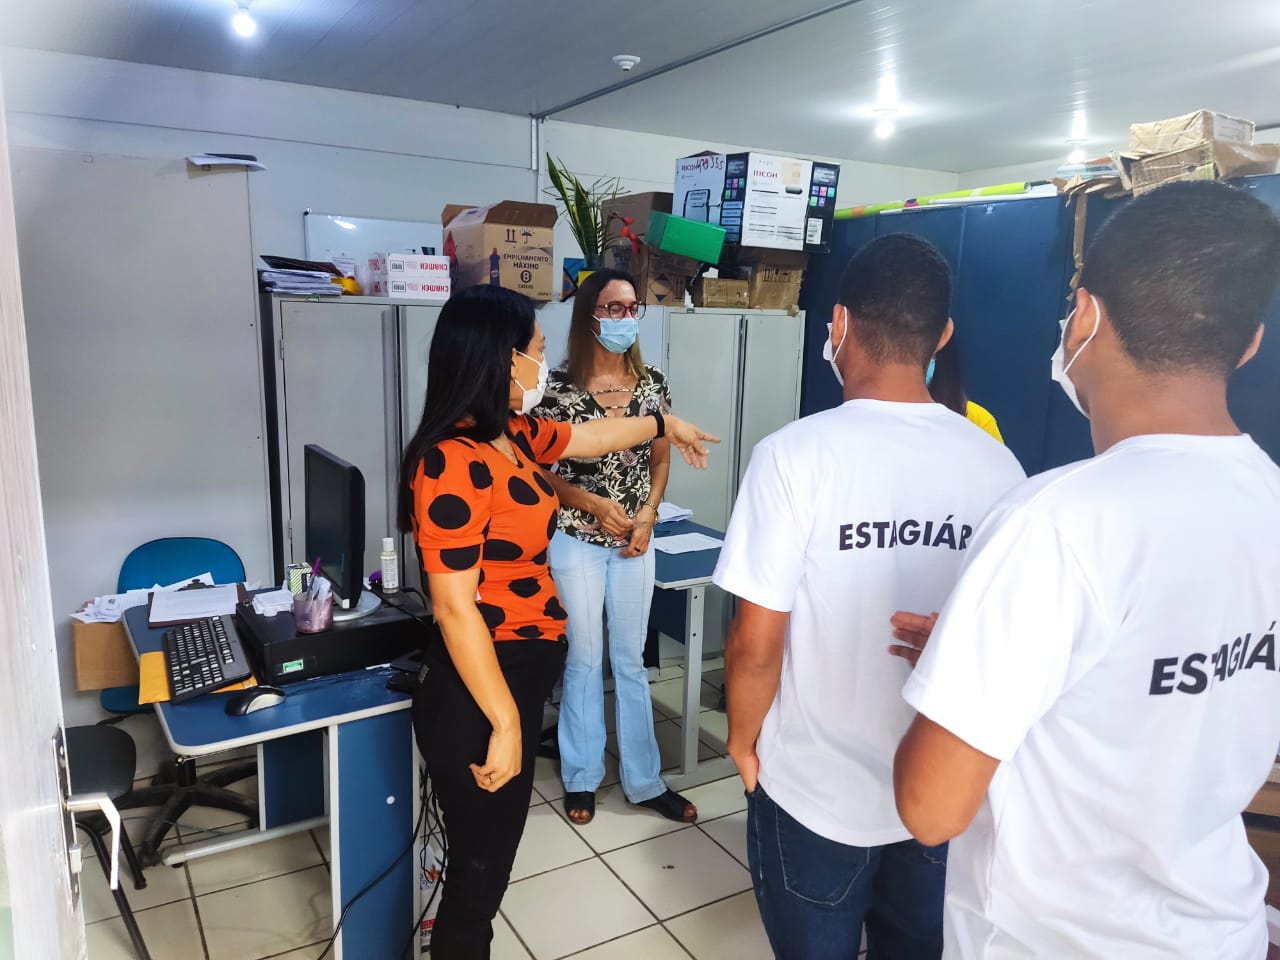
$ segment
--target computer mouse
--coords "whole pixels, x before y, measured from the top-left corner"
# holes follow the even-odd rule
[[[282,702],[286,696],[285,691],[276,687],[264,685],[248,688],[231,695],[227,700],[224,711],[231,716],[242,716],[263,709],[275,706]]]

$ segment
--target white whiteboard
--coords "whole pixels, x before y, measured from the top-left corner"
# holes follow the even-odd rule
[[[350,259],[362,264],[370,255],[385,253],[423,253],[423,248],[433,248],[436,254],[442,254],[443,234],[442,224],[351,216],[313,211],[303,213],[306,258],[311,260]]]

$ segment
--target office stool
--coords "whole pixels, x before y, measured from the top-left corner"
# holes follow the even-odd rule
[[[136,747],[128,733],[112,726],[93,725],[70,727],[65,730],[71,794],[104,793],[114,801],[129,793],[136,764]],[[75,822],[87,835],[105,874],[109,881],[111,856],[105,841],[110,826],[101,814],[76,814]],[[118,885],[112,892],[136,954],[139,960],[151,959],[122,886]],[[119,828],[121,849],[136,890],[145,888],[146,882],[139,858],[122,821]]]

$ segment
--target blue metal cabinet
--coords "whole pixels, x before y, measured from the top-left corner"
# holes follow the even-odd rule
[[[1037,470],[1041,471],[1093,456],[1093,448],[1088,422],[1075,408],[1058,385],[1049,378],[1048,407],[1045,428],[1043,459]],[[1068,299],[1070,280],[1074,272],[1073,248],[1075,210],[1074,206],[1065,210],[1064,220],[1060,227],[1064,244],[1062,279],[1059,284],[1059,321],[1069,313],[1074,303]],[[1093,196],[1088,203],[1085,236],[1086,249],[1107,218],[1128,200],[1106,200]],[[1049,359],[1056,348],[1061,331],[1055,329],[1055,338],[1043,367],[1045,377],[1050,378]]]
[[[830,254],[812,257],[801,300],[807,314],[801,411],[804,416],[839,404],[840,390],[821,354],[839,277],[852,255],[873,238],[908,232],[932,241],[953,268],[953,308],[966,388],[974,400],[993,411],[1008,444],[1029,474],[1093,455],[1088,424],[1050,379],[1050,358],[1059,340],[1058,322],[1072,309],[1067,297],[1073,269],[1074,210],[1057,197],[928,209],[837,222]],[[1233,417],[1276,460],[1280,463],[1280,297],[1268,313],[1268,333],[1256,358],[1234,376],[1228,394]],[[1108,217],[1127,201],[1090,198],[1085,233],[1086,248]],[[1280,176],[1246,178],[1235,185],[1252,192],[1280,213]]]
[[[1236,373],[1231,382],[1228,396],[1231,412],[1241,429],[1250,435],[1276,461],[1280,464],[1280,295],[1272,303],[1266,318],[1266,328],[1260,350],[1254,358]],[[1246,178],[1237,185],[1252,192],[1280,215],[1280,176]]]
[[[964,210],[959,206],[910,209],[899,213],[882,214],[874,217],[877,238],[898,234],[908,234],[920,237],[933,244],[950,266],[953,282],[952,305],[956,304],[954,280],[962,268],[965,227]]]
[[[830,252],[812,257],[805,275],[799,304],[805,315],[805,328],[800,415],[805,416],[835,407],[842,402],[842,391],[822,353],[828,334],[827,328],[837,297],[839,280],[849,261],[856,252],[875,238],[876,217],[836,221]]]
[[[963,379],[968,395],[995,415],[1006,444],[1029,474],[1042,470],[1050,395],[1058,390],[1049,377],[1050,359],[1058,341],[1070,250],[1071,217],[1057,197],[1043,199],[972,205],[963,208],[964,222],[962,261],[954,282],[953,311]]]

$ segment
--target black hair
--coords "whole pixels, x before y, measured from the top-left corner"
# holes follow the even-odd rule
[[[1110,321],[1125,352],[1140,369],[1157,373],[1191,369],[1226,375],[1235,369],[1260,325],[1280,275],[1280,223],[1267,206],[1244,191],[1218,182],[1171,183],[1137,198],[1114,214],[1102,227],[1087,251],[1079,283],[1105,304]]]
[[[526,351],[535,332],[534,302],[521,294],[494,286],[473,286],[454,293],[441,309],[430,346],[427,383],[422,418],[405,451],[400,473],[398,516],[400,528],[408,532],[412,526],[412,483],[425,454],[440,441],[455,437],[466,437],[481,443],[493,440],[505,430],[510,416],[511,350]]]
[[[962,382],[959,348],[954,335],[944,347],[934,355],[934,371],[932,380],[929,385],[929,391],[934,401],[943,405],[962,416],[967,416],[968,398]]]
[[[574,297],[565,365],[568,378],[574,385],[584,390],[591,371],[593,351],[596,341],[592,322],[596,307],[596,302],[602,290],[614,281],[625,282],[637,290],[635,281],[629,273],[611,268],[602,268],[594,271],[580,283]],[[637,378],[643,378],[644,367],[638,338],[626,352],[626,363],[630,373]]]
[[[951,285],[948,265],[933,245],[920,237],[900,234],[879,238],[859,251],[851,260],[840,280],[838,302],[849,310],[854,335],[873,361],[880,363],[917,363],[924,367],[934,352],[948,320]]]

